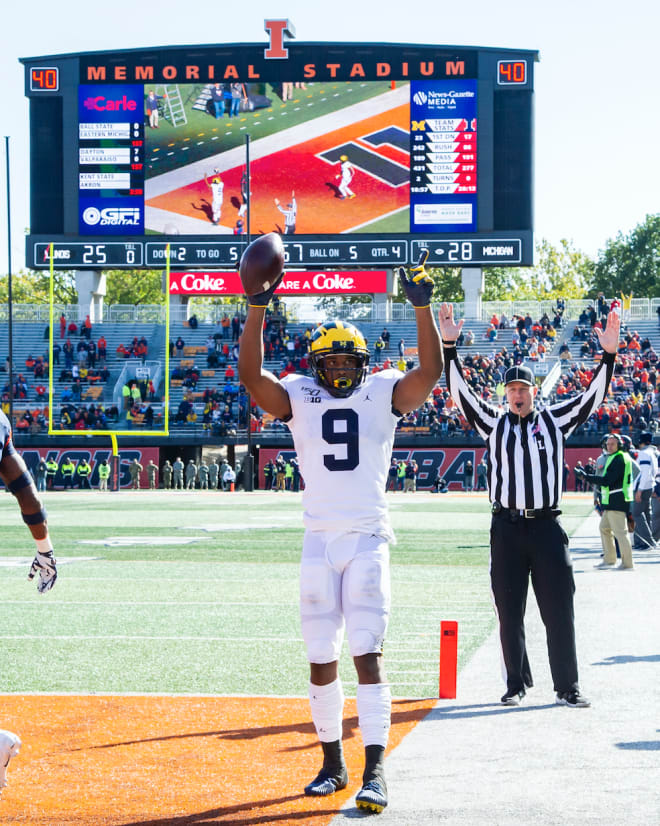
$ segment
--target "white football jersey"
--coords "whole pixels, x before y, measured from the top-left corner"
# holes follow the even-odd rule
[[[389,369],[368,376],[349,398],[336,398],[310,377],[292,374],[282,380],[289,395],[293,416],[287,423],[292,433],[305,487],[303,494],[304,524],[307,529],[376,534],[394,541],[386,505],[385,490],[398,415],[392,411],[392,395],[395,385],[404,376],[399,370]]]

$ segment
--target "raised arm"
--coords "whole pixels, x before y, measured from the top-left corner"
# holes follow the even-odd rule
[[[238,367],[240,379],[259,407],[276,417],[285,420],[291,417],[290,399],[283,385],[276,376],[263,368],[264,349],[263,344],[263,329],[266,310],[271,299],[284,274],[283,268],[284,254],[279,236],[271,234],[255,240],[244,252],[240,266],[241,279],[247,294],[248,312],[239,346]],[[255,289],[264,290],[257,293]]]
[[[417,266],[412,269],[409,277],[403,268],[399,268],[399,280],[408,299],[415,309],[418,346],[418,366],[409,372],[396,384],[392,400],[393,406],[398,412],[405,414],[421,406],[429,395],[443,372],[443,360],[440,339],[430,305],[433,288],[433,281],[426,271],[424,265],[428,257],[428,250],[423,250]]]
[[[561,429],[565,438],[580,425],[584,423],[598,408],[606,396],[613,373],[619,339],[620,321],[618,314],[612,310],[608,315],[605,332],[595,329],[604,352],[602,358],[589,384],[583,393],[568,400],[549,407],[548,411]]]
[[[291,407],[288,394],[279,379],[271,372],[263,368],[264,347],[262,335],[266,306],[249,306],[248,313],[240,341],[238,364],[239,378],[259,407],[278,418],[287,419],[291,414]]]
[[[458,323],[454,322],[452,304],[442,303],[439,313],[439,324],[446,368],[447,385],[451,396],[460,411],[482,437],[486,438],[491,432],[501,414],[497,409],[475,394],[464,379],[462,366],[456,348],[456,341],[463,325],[462,318]]]

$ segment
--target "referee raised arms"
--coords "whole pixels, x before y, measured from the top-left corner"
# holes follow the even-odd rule
[[[546,628],[549,657],[557,703],[573,707],[589,706],[589,701],[580,693],[575,642],[573,598],[575,588],[567,536],[559,521],[565,439],[598,408],[607,393],[618,348],[620,320],[615,312],[609,312],[605,332],[595,328],[604,353],[588,387],[579,396],[539,410],[534,405],[537,390],[532,372],[524,366],[509,367],[504,378],[508,411],[498,409],[477,396],[465,381],[455,344],[464,322],[454,323],[452,305],[442,304],[439,315],[439,325],[442,336],[448,387],[456,406],[484,440],[488,449],[488,487],[493,513],[491,532],[491,585],[500,627],[500,638],[508,688],[501,700],[506,705],[518,705],[533,682],[525,646],[524,616],[530,573],[542,620]]]
[[[295,234],[297,214],[297,203],[295,197],[295,191],[291,191],[291,201],[288,203],[286,208],[281,207],[279,199],[275,198],[274,201],[277,208],[284,216],[285,222],[285,230],[284,234]]]

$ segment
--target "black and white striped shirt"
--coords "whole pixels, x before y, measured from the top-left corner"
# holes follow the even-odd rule
[[[291,203],[285,208],[280,205],[277,206],[278,210],[285,216],[285,228],[290,229],[295,229],[297,212],[297,204],[295,198],[293,198]]]
[[[539,410],[534,409],[528,416],[522,418],[516,414],[498,409],[475,394],[464,379],[462,366],[455,347],[444,348],[448,387],[452,398],[463,415],[485,441],[488,449],[488,485],[490,500],[510,509],[537,509],[558,507],[561,498],[564,457],[564,443],[567,437],[595,411],[605,398],[613,372],[615,354],[604,353],[589,385],[580,395]]]

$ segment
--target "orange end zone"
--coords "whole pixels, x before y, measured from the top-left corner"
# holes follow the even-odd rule
[[[9,783],[0,802],[3,823],[43,826],[188,826],[213,823],[282,824],[305,822],[306,826],[325,825],[359,788],[363,766],[363,745],[357,726],[355,700],[347,700],[344,713],[344,747],[351,780],[347,789],[328,798],[307,798],[301,791],[320,769],[320,751],[306,699],[86,696],[3,696],[2,726],[18,733],[23,742],[19,755],[11,761],[8,774]],[[434,707],[436,700],[394,700],[389,751]]]
[[[392,126],[409,131],[409,106],[400,106],[328,133],[320,137],[275,152],[251,162],[251,230],[256,233],[284,230],[284,217],[273,203],[276,197],[285,207],[294,190],[297,206],[296,234],[341,233],[407,207],[409,202],[409,185],[391,186],[358,170],[350,186],[357,198],[343,201],[338,198],[338,182],[339,164],[326,163],[319,155],[325,151],[351,141],[359,141],[364,135]],[[209,235],[216,230],[211,222],[211,195],[205,179],[146,200],[147,205],[207,221]],[[241,165],[222,172],[224,191],[220,224],[228,228],[234,228],[241,202],[241,178],[245,168]],[[407,168],[409,160],[408,154],[384,145],[378,153]],[[407,213],[403,218],[402,231],[409,231]]]

